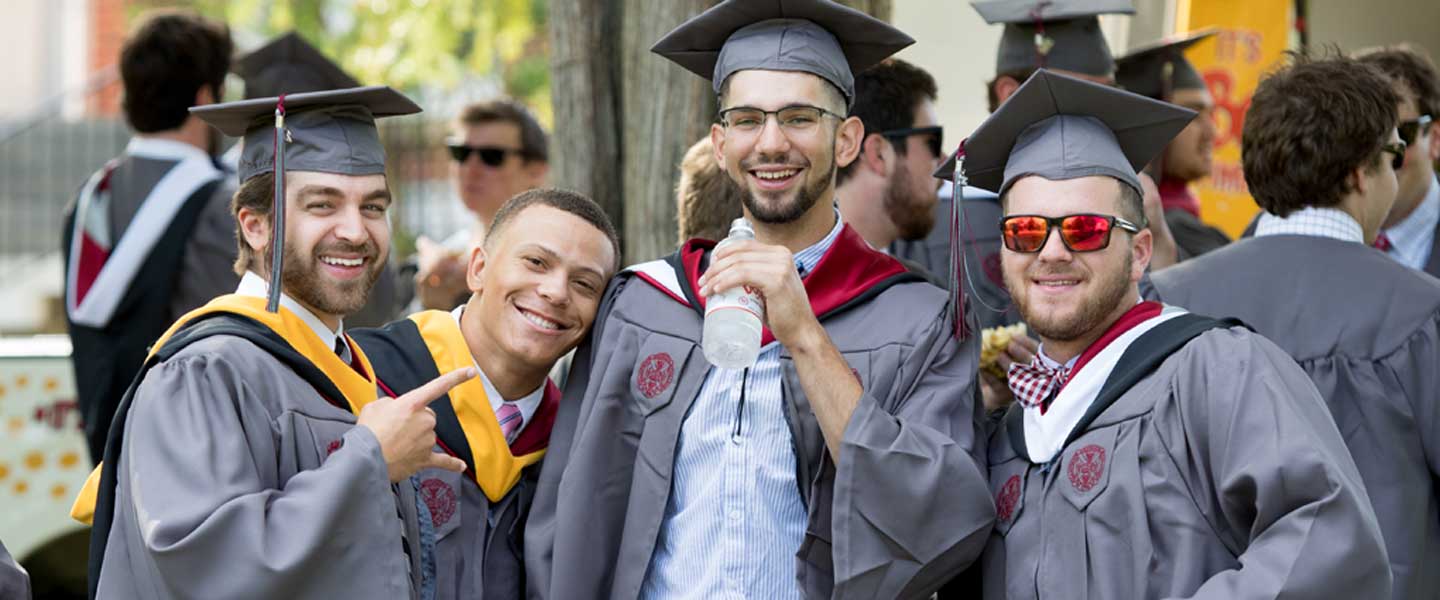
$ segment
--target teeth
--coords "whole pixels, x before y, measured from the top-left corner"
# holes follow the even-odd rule
[[[556,330],[560,329],[559,324],[552,321],[550,321],[532,313],[521,311],[521,313],[527,320],[536,325],[545,329]]]
[[[1045,286],[1057,286],[1075,285],[1079,282],[1075,280],[1065,280],[1063,281],[1055,281],[1039,282],[1040,285]]]
[[[335,257],[322,256],[320,260],[328,264],[346,267],[354,267],[361,266],[364,261],[362,258],[347,259]]]
[[[791,170],[777,171],[757,171],[756,176],[761,179],[772,180],[778,180],[788,178],[793,176],[799,171],[795,169],[789,169]]]

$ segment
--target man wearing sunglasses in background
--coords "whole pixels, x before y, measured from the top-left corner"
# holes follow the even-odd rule
[[[874,248],[884,251],[896,240],[922,241],[936,224],[935,210],[940,182],[931,175],[943,154],[943,130],[937,123],[935,109],[937,87],[934,78],[925,70],[893,57],[855,75],[855,100],[848,114],[860,119],[865,128],[860,151],[855,161],[837,170],[836,196],[842,218]],[[928,276],[944,276],[946,272],[931,273],[920,263],[901,259],[911,271]]]
[[[1024,600],[1066,589],[1073,598],[1372,598],[1387,595],[1390,579],[1378,528],[1354,462],[1313,384],[1279,347],[1233,321],[1218,321],[1154,302],[1140,302],[1137,285],[1153,253],[1137,174],[1196,114],[1188,109],[1041,70],[967,140],[964,168],[972,184],[999,194],[1005,215],[1001,222],[1004,278],[1025,321],[1043,342],[1030,365],[1012,365],[1008,380],[1017,399],[989,440],[989,477],[998,519],[982,559],[984,598]]]
[[[548,138],[540,124],[524,106],[511,100],[497,99],[468,105],[462,110],[446,143],[451,162],[451,173],[462,203],[475,218],[474,224],[437,243],[423,236],[417,240],[417,273],[415,279],[415,303],[410,312],[426,309],[449,310],[464,302],[470,293],[464,276],[470,248],[484,239],[486,230],[506,201],[519,193],[542,186],[548,174]]]
[[[1440,277],[1440,254],[1435,243],[1440,224],[1440,183],[1436,177],[1435,166],[1440,159],[1440,104],[1440,74],[1431,60],[1418,49],[1402,46],[1361,50],[1356,56],[1361,62],[1374,65],[1391,77],[1394,89],[1401,99],[1398,106],[1400,139],[1407,144],[1405,164],[1397,170],[1398,188],[1395,202],[1376,241],[1376,246],[1404,265]]]
[[[1440,592],[1440,509],[1435,482],[1440,481],[1440,280],[1406,267],[1370,248],[1394,202],[1406,152],[1396,128],[1398,97],[1389,78],[1371,64],[1351,58],[1296,59],[1296,63],[1260,82],[1247,115],[1242,138],[1242,163],[1251,192],[1263,210],[1254,236],[1153,275],[1157,297],[1199,312],[1237,317],[1284,348],[1306,371],[1327,402],[1361,473],[1380,521],[1394,575],[1394,598],[1436,598]],[[1278,433],[1256,429],[1257,435],[1278,437]]]

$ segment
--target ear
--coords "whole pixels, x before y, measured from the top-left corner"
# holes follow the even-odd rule
[[[1138,283],[1149,266],[1153,255],[1153,232],[1147,228],[1132,236],[1132,270],[1130,274],[1132,283]]]
[[[471,251],[466,272],[467,287],[474,293],[479,293],[483,288],[483,275],[486,264],[487,256],[484,246],[486,245],[482,242],[474,245]]]
[[[1366,176],[1367,168],[1363,165],[1354,169],[1347,176],[1347,184],[1354,194],[1360,196],[1364,196],[1368,191],[1368,184]],[[1388,158],[1389,154],[1382,154],[1382,160]]]
[[[549,170],[548,162],[537,160],[527,162],[524,166],[526,177],[530,183],[530,187],[535,188],[544,187]]]
[[[193,106],[202,106],[216,103],[218,101],[209,85],[201,84],[196,93]]]
[[[999,104],[1003,104],[1022,84],[1014,78],[1009,76],[1000,76],[993,83],[995,94]]]
[[[892,154],[888,140],[878,133],[865,135],[859,159],[860,166],[882,176],[887,176],[889,171],[888,159]]]
[[[236,216],[239,233],[252,250],[255,257],[264,257],[270,241],[271,218],[269,214],[262,214],[245,207],[238,209]],[[266,264],[264,268],[269,268]]]
[[[1429,143],[1428,150],[1429,150],[1428,157],[1432,166],[1437,162],[1440,162],[1440,121],[1434,121],[1429,126],[1428,139]]]
[[[860,152],[862,142],[864,138],[864,126],[860,119],[852,116],[844,120],[836,133],[835,146],[835,160],[838,167],[847,166],[853,162]]]
[[[721,171],[727,171],[724,158],[725,130],[722,125],[716,123],[711,125],[710,136],[715,160]]]

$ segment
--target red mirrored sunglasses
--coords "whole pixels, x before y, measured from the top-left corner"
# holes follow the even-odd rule
[[[1102,250],[1109,245],[1112,231],[1117,227],[1133,234],[1140,232],[1140,226],[1119,217],[1095,214],[1074,214],[1058,217],[1047,217],[1036,215],[1010,215],[999,221],[1005,247],[1014,252],[1027,253],[1039,253],[1049,238],[1051,227],[1058,227],[1063,245],[1072,252],[1090,252]]]

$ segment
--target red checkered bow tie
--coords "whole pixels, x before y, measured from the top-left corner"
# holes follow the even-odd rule
[[[1053,368],[1045,364],[1037,354],[1028,365],[1012,363],[1007,374],[1008,384],[1018,403],[1027,408],[1038,408],[1044,413],[1044,404],[1056,390],[1065,384],[1069,374],[1069,368],[1064,366]]]
[[[1381,232],[1377,236],[1372,245],[1374,247],[1382,252],[1387,252],[1391,249],[1393,245],[1391,241],[1385,233]]]

